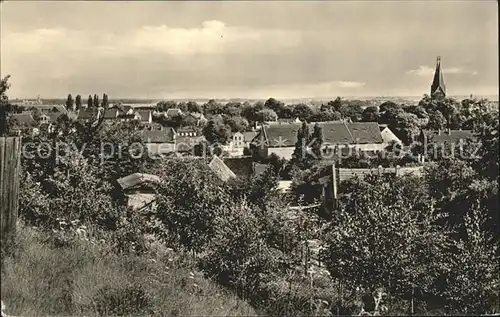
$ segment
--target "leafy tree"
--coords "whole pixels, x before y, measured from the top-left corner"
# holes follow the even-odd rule
[[[401,106],[391,101],[387,101],[383,103],[379,106],[379,111],[382,112],[386,111],[390,109],[394,110],[398,110],[401,109]]]
[[[339,97],[338,96],[335,100],[331,101],[329,101],[326,105],[322,105],[321,107],[321,111],[325,111],[327,110],[340,112],[342,107],[342,99]]]
[[[103,94],[102,105],[105,109],[109,107],[108,95],[107,94]]]
[[[420,180],[414,178],[384,177],[374,175],[359,179],[355,179],[348,183],[343,190],[351,194],[340,201],[340,208],[333,214],[334,218],[327,232],[326,247],[322,254],[323,261],[332,275],[342,281],[347,289],[353,290],[357,287],[372,291],[382,287],[386,289],[391,296],[405,296],[418,292],[431,292],[440,273],[439,268],[443,261],[444,249],[450,244],[444,230],[435,224],[437,217],[432,202],[421,187]]]
[[[232,116],[236,117],[241,115],[242,107],[241,103],[239,102],[227,102],[223,107],[223,113],[228,116]]]
[[[308,118],[314,114],[312,108],[309,106],[305,104],[298,104],[293,106],[293,115],[298,118],[302,121],[304,121]]]
[[[218,121],[210,120],[207,124],[203,129],[203,134],[208,142],[211,144],[215,144],[217,143],[222,144],[226,144],[230,137],[230,128],[223,123]]]
[[[276,121],[278,118],[277,114],[272,110],[270,109],[262,109],[255,114],[256,118],[261,122],[272,121]]]
[[[309,143],[311,139],[311,136],[307,122],[303,122],[302,126],[297,132],[297,140],[294,151],[292,155],[291,164],[296,166],[300,169],[308,169],[313,165],[315,160],[309,151],[310,151],[309,147]]]
[[[362,116],[363,110],[359,103],[353,102],[348,102],[342,106],[340,110],[341,113],[344,118],[349,118],[353,121],[358,121]]]
[[[98,108],[100,106],[99,101],[99,96],[98,98],[97,94],[94,94],[93,102],[93,106],[94,108]]]
[[[362,121],[367,122],[378,122],[379,116],[379,112],[377,107],[371,106],[366,108],[365,108],[362,113]]]
[[[213,99],[212,99],[203,105],[203,110],[205,115],[216,115],[223,114],[223,106],[218,102]]]
[[[92,109],[94,104],[93,101],[92,97],[90,94],[88,97],[87,103],[87,107],[88,109]]]
[[[232,132],[245,131],[249,126],[249,125],[248,121],[244,118],[237,116],[233,116],[229,117],[225,117],[224,119],[224,123],[229,126]]]
[[[158,102],[156,108],[160,111],[166,111],[169,109],[179,108],[176,102],[174,101],[168,100],[170,101],[162,101]]]
[[[425,119],[429,117],[429,116],[423,106],[419,105],[411,105],[404,107],[404,111],[414,114],[420,119]]]
[[[68,95],[66,103],[66,108],[69,110],[73,110],[74,108],[74,101],[71,94],[68,94]]]
[[[180,243],[189,250],[200,251],[206,247],[219,228],[217,224],[219,215],[225,215],[224,210],[231,202],[231,198],[222,181],[211,171],[203,160],[198,159],[172,160],[162,166],[160,170],[154,172],[160,176],[162,181],[158,188],[157,211],[156,217],[161,221],[163,229],[158,234],[167,241]]]
[[[8,75],[1,79],[0,84],[0,136],[5,135],[8,131],[8,114],[10,109],[8,99],[8,97],[6,93],[7,91],[10,87],[10,83],[8,82],[10,77],[10,75]]]
[[[81,109],[82,105],[82,99],[81,95],[77,95],[75,99],[75,103],[76,107],[77,110]]]
[[[279,116],[277,117],[282,117],[282,115],[286,106],[285,105],[284,103],[273,98],[269,98],[264,104],[264,107],[272,110]]]
[[[429,117],[429,121],[427,127],[429,129],[437,130],[441,130],[445,129],[447,125],[447,121],[445,117],[443,116],[439,110],[430,113]]]
[[[311,143],[312,141],[311,150],[314,155],[315,155],[318,160],[320,160],[322,156],[323,135],[323,133],[322,128],[316,123],[314,126],[313,132],[311,136]]]
[[[187,111],[191,112],[202,113],[203,111],[202,107],[197,103],[194,101],[189,101],[187,104]]]

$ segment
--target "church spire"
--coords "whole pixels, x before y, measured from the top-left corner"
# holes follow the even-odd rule
[[[436,99],[441,99],[445,97],[446,95],[446,89],[441,68],[441,57],[439,56],[438,55],[436,63],[436,67],[433,81],[431,87],[431,98]]]

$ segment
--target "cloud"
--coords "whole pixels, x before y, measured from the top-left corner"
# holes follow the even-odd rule
[[[339,86],[337,87],[344,88],[359,88],[364,86],[365,84],[366,83],[362,82],[344,81],[336,81],[338,82],[334,82]]]
[[[425,77],[433,75],[435,71],[435,69],[428,66],[421,66],[417,69],[409,70],[405,74],[420,76]],[[479,72],[470,70],[460,67],[452,67],[448,68],[443,68],[442,70],[443,74],[465,74],[474,75],[474,76],[478,74],[478,73]]]
[[[147,25],[124,33],[102,32],[82,32],[77,30],[61,28],[53,29],[40,29],[29,32],[21,32],[4,34],[2,41],[3,46],[8,47],[7,53],[38,53],[39,51],[50,50],[52,54],[59,52],[90,53],[95,56],[100,54],[111,55],[123,55],[157,53],[178,56],[182,56],[198,54],[247,53],[277,53],[299,45],[301,39],[298,32],[276,29],[257,29],[245,27],[229,26],[220,21],[212,20],[202,22],[200,27],[188,28],[178,28],[165,25]]]

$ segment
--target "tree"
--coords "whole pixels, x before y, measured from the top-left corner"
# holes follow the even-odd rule
[[[78,94],[76,97],[75,102],[76,110],[77,110],[81,109],[82,105],[82,99],[81,95]]]
[[[307,122],[303,122],[302,126],[297,132],[297,139],[294,151],[292,155],[291,164],[296,166],[300,169],[307,169],[311,167],[314,163],[313,158],[309,152],[308,144],[311,138],[309,127]]]
[[[379,106],[379,111],[382,112],[386,111],[390,109],[398,110],[401,109],[401,106],[391,101],[387,101],[383,103]]]
[[[66,103],[66,108],[69,110],[74,110],[74,101],[71,94],[68,94],[67,100]]]
[[[321,159],[322,155],[323,134],[322,128],[316,123],[314,126],[313,132],[311,136],[311,141],[312,143],[311,148],[312,152],[316,157],[319,161]]]
[[[10,77],[10,75],[8,75],[1,79],[0,84],[0,136],[7,134],[8,130],[8,125],[9,109],[10,111],[9,106],[8,97],[6,93],[7,91],[10,87],[10,83],[8,82]]]
[[[302,121],[304,121],[308,118],[314,114],[312,109],[311,107],[307,105],[302,103],[303,104],[298,104],[293,106],[293,115],[298,118]]]
[[[285,108],[286,107],[284,103],[273,98],[269,98],[264,104],[264,107],[272,110],[279,116],[277,117],[282,117],[283,112]]]
[[[340,111],[342,107],[342,99],[339,97],[332,101],[329,101],[326,105],[322,105],[321,108],[322,112],[324,110],[328,110],[340,112]]]
[[[356,101],[351,101],[353,102],[347,102],[341,107],[340,112],[341,112],[343,117],[345,118],[349,118],[353,121],[357,121],[361,118],[363,111],[363,109],[360,104]]]
[[[94,108],[98,108],[100,106],[99,101],[99,96],[98,98],[97,94],[95,94],[93,100],[93,106]]]
[[[429,119],[427,127],[429,129],[437,130],[441,130],[445,129],[447,125],[447,121],[446,119],[439,110],[434,111],[429,114]]]
[[[228,116],[240,116],[242,110],[242,106],[240,102],[227,102],[223,107],[223,113]]]
[[[213,99],[212,99],[203,105],[203,111],[205,115],[218,115],[223,113],[223,106],[218,102]]]
[[[256,118],[258,118],[258,121],[262,122],[271,121],[276,121],[278,118],[276,112],[270,109],[262,109],[256,113]]]
[[[320,255],[332,276],[342,281],[346,288],[353,291],[358,287],[370,292],[383,287],[392,296],[413,298],[412,294],[431,292],[441,272],[439,270],[446,257],[444,250],[451,245],[444,230],[435,224],[437,217],[432,202],[421,185],[421,180],[414,178],[389,177],[370,175],[362,179],[354,179],[347,184],[342,191],[350,194],[340,201],[340,208],[335,212],[330,227],[324,232],[330,232],[326,238],[326,248]]]
[[[91,95],[89,95],[88,98],[87,103],[87,107],[88,109],[92,109],[93,107],[93,100]]]
[[[248,121],[244,118],[237,116],[231,116],[229,117],[225,117],[224,119],[224,123],[229,126],[232,132],[236,132],[240,131],[241,132],[246,130],[249,126],[249,125]]]
[[[230,137],[230,128],[224,124],[218,121],[210,120],[207,124],[203,129],[203,134],[208,142],[213,145],[214,144],[226,144]]]
[[[335,121],[340,120],[342,119],[342,115],[338,112],[329,110],[326,110],[322,111],[318,111],[309,117],[307,119],[308,122],[320,122]]]
[[[189,101],[187,104],[187,111],[192,112],[201,113],[203,112],[202,108],[199,104],[194,101]]]
[[[367,122],[378,122],[379,118],[379,112],[377,107],[371,106],[366,108],[365,108],[362,113],[362,121]]]
[[[108,96],[107,94],[103,94],[102,104],[103,108],[107,109],[109,106]]]

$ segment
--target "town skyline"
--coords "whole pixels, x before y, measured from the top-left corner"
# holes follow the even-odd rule
[[[315,3],[261,2],[196,3],[192,2],[103,2],[10,2],[2,3],[2,76],[11,75],[11,98],[62,98],[69,93],[85,95],[90,92],[105,92],[116,99],[127,98],[155,100],[174,99],[265,99],[271,97],[278,99],[330,99],[340,95],[347,98],[416,97],[428,94],[434,71],[436,56],[442,56],[442,68],[449,96],[498,96],[498,17],[494,1],[450,2],[319,2]],[[73,19],[76,12],[86,19]]]

